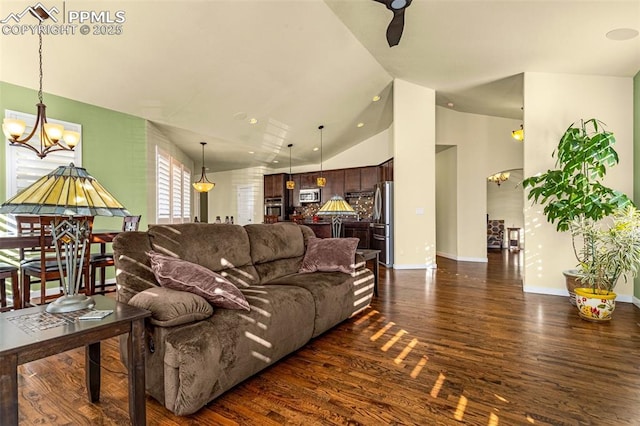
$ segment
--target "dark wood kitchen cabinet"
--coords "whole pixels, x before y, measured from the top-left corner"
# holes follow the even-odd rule
[[[393,181],[393,159],[391,159],[379,165],[380,171],[380,181]]]
[[[300,188],[303,189],[310,189],[317,188],[317,184],[316,179],[320,176],[319,172],[308,172],[306,173],[301,173],[300,176]]]
[[[324,171],[323,175],[326,179],[326,186],[322,189],[321,193],[322,193],[321,199],[323,204],[327,202],[332,196],[336,195],[343,196],[345,191],[344,190],[344,169],[337,170]]]
[[[361,168],[352,168],[344,170],[344,192],[356,192],[360,191],[361,185]]]
[[[285,188],[286,176],[283,172],[279,174],[265,175],[264,178],[264,198],[274,198],[279,197],[285,199]]]
[[[371,166],[369,167],[364,167],[360,168],[360,185],[361,191],[373,191],[377,183],[381,181],[379,173],[379,168],[376,166]]]
[[[369,167],[365,167],[346,169],[344,171],[344,180],[345,184],[344,189],[344,193],[354,192],[373,191],[376,183],[380,182],[379,173],[379,166],[371,166]]]

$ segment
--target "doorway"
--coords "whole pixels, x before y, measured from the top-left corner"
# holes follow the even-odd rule
[[[496,175],[500,174],[505,180],[499,179],[487,180],[487,250],[517,248],[520,252],[524,247],[524,191],[521,183],[523,179],[523,168],[498,171]]]

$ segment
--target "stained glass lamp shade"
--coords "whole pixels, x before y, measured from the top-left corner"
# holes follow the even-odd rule
[[[46,307],[47,312],[70,312],[93,307],[94,303],[92,298],[79,292],[82,278],[83,256],[75,258],[69,254],[86,253],[90,248],[89,239],[91,228],[87,220],[77,219],[73,216],[127,216],[131,215],[104,187],[83,168],[72,165],[62,166],[41,178],[21,192],[4,203],[0,207],[0,214],[31,214],[43,216],[58,216],[51,224],[52,242],[56,249],[56,258],[59,269],[66,271],[61,276],[61,284],[64,294]]]

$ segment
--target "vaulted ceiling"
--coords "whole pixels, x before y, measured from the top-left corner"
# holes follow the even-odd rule
[[[199,164],[201,140],[207,142],[207,165],[212,172],[259,165],[276,166],[288,163],[288,143],[292,143],[293,164],[315,163],[320,159],[313,148],[319,144],[318,125],[324,124],[323,142],[325,159],[386,129],[392,121],[392,84],[394,77],[436,89],[438,104],[459,111],[521,119],[523,72],[569,73],[632,77],[640,70],[640,37],[622,41],[606,38],[609,31],[621,28],[640,29],[640,1],[542,0],[414,0],[406,10],[404,34],[398,46],[390,48],[384,36],[392,15],[383,4],[370,0],[255,0],[173,1],[101,1],[82,2],[82,10],[123,12],[126,19],[120,35],[73,34],[44,36],[44,91],[145,118],[157,124],[169,138]],[[0,35],[1,81],[38,89],[37,35]],[[23,10],[30,2],[4,0],[0,5],[0,19]],[[42,4],[72,11],[78,3],[51,1]],[[34,17],[26,16],[21,19],[37,25]],[[381,101],[372,102],[374,95],[381,95]]]

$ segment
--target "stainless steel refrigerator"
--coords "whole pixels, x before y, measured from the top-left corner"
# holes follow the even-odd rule
[[[373,221],[371,225],[372,229],[372,249],[380,250],[379,261],[387,267],[393,267],[394,254],[393,249],[393,182],[387,181],[376,184],[374,196]]]

